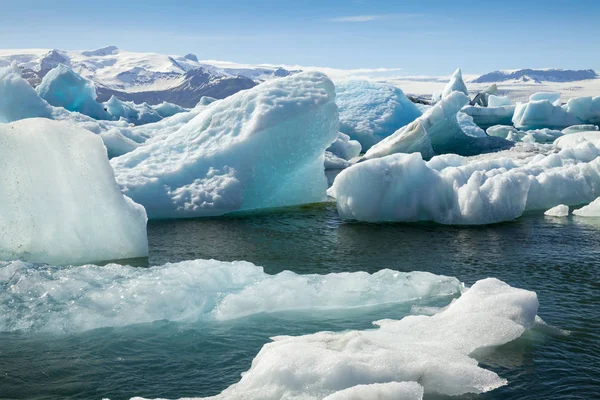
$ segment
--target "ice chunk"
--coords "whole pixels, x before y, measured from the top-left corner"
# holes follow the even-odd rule
[[[41,262],[66,264],[147,256],[146,214],[143,208],[122,195],[116,182],[100,137],[80,128],[68,124],[45,119],[35,118],[0,125],[0,157],[3,166],[0,170],[0,186],[2,190],[2,200],[0,204],[0,260],[20,259]]]
[[[358,385],[336,392],[322,400],[362,400],[366,399],[389,400],[423,400],[423,387],[416,382],[389,382],[387,383],[376,383],[364,385]]]
[[[462,78],[462,72],[460,68],[458,68],[454,72],[452,77],[441,93],[441,100],[444,99],[455,91],[461,92],[468,96],[468,91],[466,86]]]
[[[4,68],[0,68],[0,123],[5,123],[27,118],[40,117],[49,117],[51,113],[51,109],[49,105],[37,95],[35,91],[27,81],[21,77],[21,73],[15,62],[11,65]]]
[[[477,137],[485,137],[487,136],[484,130],[475,123],[474,118],[470,115],[464,112],[457,112],[456,115],[457,122],[462,131],[468,136]]]
[[[562,130],[563,134],[570,134],[579,132],[592,131],[598,131],[599,127],[597,125],[589,124],[583,124],[579,125],[576,125],[570,126]]]
[[[113,95],[107,102],[103,103],[105,109],[113,119],[117,119],[124,118],[127,122],[139,125],[151,123],[159,121],[163,118],[157,111],[146,103],[138,104],[131,102],[125,102],[120,100]]]
[[[337,102],[339,108],[340,120],[340,131],[350,136],[351,139],[359,141],[364,152],[372,146],[414,120],[422,114],[417,108],[404,94],[401,89],[389,84],[351,80],[347,81],[336,82]]]
[[[548,210],[543,214],[547,216],[560,217],[564,217],[568,216],[569,212],[569,207],[566,205],[561,204],[554,207]]]
[[[435,275],[425,272],[399,272],[385,269],[370,275],[364,272],[301,275],[288,271],[273,275],[266,274],[263,269],[248,262],[222,262],[214,260],[192,260],[146,268],[141,268],[110,264],[105,266],[87,265],[67,268],[35,265],[22,262],[0,263],[0,285],[7,288],[0,293],[0,331],[38,331],[70,333],[103,327],[113,327],[161,320],[195,322],[203,320],[228,320],[263,313],[306,310],[314,313],[374,306],[456,296],[462,291],[462,285],[456,278]]]
[[[558,204],[576,205],[591,201],[600,195],[600,150],[589,141],[566,143],[559,152],[547,145],[519,144],[512,150],[469,158],[452,155],[436,156],[428,162],[423,161],[420,154],[397,154],[356,164],[341,172],[336,178],[328,193],[336,199],[338,212],[343,218],[367,221],[409,221],[428,220],[446,224],[484,224],[514,219],[527,210],[545,210]],[[578,134],[563,136],[558,142]]]
[[[121,130],[117,129],[111,129],[100,133],[100,137],[102,138],[104,144],[107,149],[107,154],[109,158],[117,157],[132,151],[136,149],[140,144],[129,138],[123,135]]]
[[[488,97],[488,103],[487,107],[493,108],[496,107],[500,107],[509,106],[513,105],[511,100],[508,96],[490,95]]]
[[[599,197],[589,204],[581,208],[577,209],[573,211],[573,214],[580,217],[600,217],[600,197]]]
[[[554,104],[548,100],[532,100],[527,103],[518,103],[515,109],[512,121],[515,127],[519,129],[537,129],[542,128],[559,129],[563,129],[569,126],[580,124],[581,120],[569,113],[562,107]]]
[[[53,106],[62,107],[70,111],[78,112],[87,115],[96,119],[109,119],[108,113],[104,110],[103,105],[96,101],[97,96],[94,83],[80,76],[63,64],[59,64],[57,67],[51,70],[45,75],[40,84],[36,89],[39,96]]]
[[[473,106],[478,105],[482,107],[489,107],[489,100],[490,96],[496,94],[498,89],[496,84],[492,84],[484,90],[476,95],[470,102],[469,105]]]
[[[468,97],[460,92],[454,92],[429,110],[416,120],[383,140],[366,152],[365,158],[370,159],[377,158],[396,153],[407,153],[420,152],[424,158],[429,158],[435,154],[452,153],[464,155],[472,155],[501,148],[509,147],[510,143],[499,138],[487,137],[483,131],[476,127],[467,115],[461,116],[460,121],[463,127],[467,128],[468,134],[461,128],[457,115],[459,111],[468,101]],[[474,137],[475,135],[484,137]]]
[[[538,92],[531,95],[530,94],[529,100],[532,101],[537,101],[546,100],[553,104],[555,106],[559,106],[561,105],[560,94],[559,92]]]
[[[589,124],[600,124],[600,96],[598,97],[585,97],[571,98],[567,103],[566,108],[569,113],[584,123]]]
[[[600,148],[600,131],[595,130],[593,131],[582,131],[568,134],[562,136],[555,140],[554,145],[557,149],[569,148],[573,148],[583,143],[589,143],[598,148]]]
[[[475,124],[481,128],[486,129],[495,125],[507,125],[512,124],[512,120],[515,110],[515,106],[511,105],[505,105],[507,106],[491,107],[487,107],[467,106],[462,109],[461,112],[467,114],[473,118]]]
[[[361,146],[359,142],[354,140],[350,140],[349,136],[338,131],[338,135],[336,139],[327,150],[325,154],[325,169],[342,169],[351,165],[350,160],[358,156],[361,151]]]
[[[179,113],[186,112],[190,110],[176,104],[170,103],[165,101],[160,104],[151,107],[163,118],[169,117]],[[202,97],[201,100],[202,102]]]
[[[433,316],[409,316],[399,320],[384,320],[375,322],[379,329],[339,332],[322,332],[298,337],[280,336],[264,346],[253,361],[250,369],[242,375],[241,380],[223,391],[216,399],[241,398],[281,399],[286,398],[320,399],[328,395],[334,398],[345,398],[355,390],[363,390],[370,396],[376,388],[357,385],[388,384],[395,382],[417,382],[424,387],[425,393],[436,393],[453,396],[469,393],[483,393],[505,385],[507,381],[491,371],[483,368],[470,356],[478,350],[499,346],[517,339],[527,330],[534,326],[538,307],[538,300],[535,292],[514,288],[499,280],[489,278],[477,282],[445,310]]]
[[[293,205],[326,200],[327,181],[323,169],[325,149],[336,139],[339,124],[333,83],[322,73],[302,73],[285,78],[270,81],[212,104],[181,128],[164,139],[141,146],[129,153],[111,160],[117,180],[127,194],[145,207],[150,218],[175,218],[220,215],[234,211]]]
[[[548,128],[524,131],[521,131],[511,126],[501,125],[496,125],[487,129],[487,134],[491,136],[503,137],[508,140],[516,142],[537,143],[551,143],[564,135],[562,131],[547,129]]]

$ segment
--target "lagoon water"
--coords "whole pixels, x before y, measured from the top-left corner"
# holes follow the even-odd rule
[[[263,267],[269,275],[288,269],[301,274],[352,271],[374,272],[386,268],[402,271],[424,271],[456,277],[467,285],[485,277],[498,277],[513,286],[536,291],[540,302],[539,316],[549,325],[569,331],[568,335],[537,329],[479,359],[482,364],[508,380],[508,385],[486,394],[463,396],[470,399],[588,399],[600,397],[600,219],[544,217],[541,213],[527,215],[513,222],[474,227],[453,227],[426,223],[410,224],[366,224],[340,221],[333,202],[219,218],[149,222],[150,257],[132,262],[140,268],[191,259],[246,260]],[[284,334],[296,335],[325,330],[366,329],[375,319],[400,318],[410,313],[413,304],[390,305],[341,311],[302,311],[261,314],[228,321],[157,322],[68,333],[54,332],[18,331],[0,332],[0,398],[39,399],[70,398],[102,398],[121,399],[137,396],[171,398],[214,395],[236,382],[269,337]],[[451,299],[442,297],[418,301],[416,305],[437,306],[448,304]]]

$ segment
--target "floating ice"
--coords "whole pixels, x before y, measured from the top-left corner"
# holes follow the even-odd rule
[[[446,85],[441,94],[441,101],[456,91],[461,92],[467,96],[468,96],[468,91],[466,86],[462,78],[462,72],[460,68],[456,69],[447,85]]]
[[[179,113],[186,112],[190,110],[175,104],[167,102],[162,102],[161,104],[155,105],[151,107],[163,118],[169,117]],[[201,100],[202,102],[202,97]]]
[[[461,111],[466,114],[472,117],[475,123],[478,126],[485,129],[495,125],[507,125],[511,124],[515,109],[515,105],[507,105],[494,107],[488,106],[489,107],[468,106],[464,107]]]
[[[421,113],[414,104],[404,94],[402,90],[389,84],[352,80],[336,82],[337,102],[339,109],[340,131],[350,136],[351,139],[359,141],[364,151],[402,127],[415,120]]]
[[[40,98],[28,82],[21,77],[21,73],[15,62],[10,66],[4,68],[0,68],[0,123],[12,122],[21,119],[37,117],[49,117],[51,113],[51,108],[45,101]]]
[[[62,107],[70,111],[82,113],[96,119],[108,119],[109,115],[101,104],[96,101],[97,96],[94,83],[80,76],[63,64],[59,64],[57,67],[51,70],[45,75],[40,84],[36,89],[39,96],[53,106]]]
[[[547,145],[519,144],[512,150],[467,158],[449,154],[435,157],[428,162],[424,162],[420,154],[396,154],[379,159],[369,160],[352,166],[338,175],[328,193],[336,199],[338,211],[343,218],[367,221],[411,221],[428,220],[446,224],[485,224],[514,219],[527,210],[545,210],[558,204],[577,205],[591,201],[600,195],[600,150],[590,142],[564,143],[562,150],[558,151]],[[578,134],[571,134],[560,138],[557,143],[573,136]]]
[[[323,169],[325,149],[335,140],[338,130],[338,116],[333,83],[322,73],[302,73],[289,77],[270,81],[209,105],[192,120],[163,140],[149,143],[111,161],[117,180],[126,194],[145,206],[150,218],[176,218],[221,215],[233,211],[285,206],[322,201],[326,199],[327,182]]]
[[[374,322],[380,328],[361,331],[323,332],[297,337],[282,336],[273,338],[273,342],[266,344],[255,358],[250,369],[242,375],[241,380],[224,391],[214,399],[241,398],[282,399],[287,398],[320,399],[329,395],[333,398],[358,398],[360,392],[370,396],[392,388],[395,382],[418,382],[426,392],[453,396],[469,393],[483,393],[504,385],[508,382],[496,374],[479,366],[476,360],[470,357],[479,350],[499,346],[517,339],[528,329],[534,327],[538,308],[538,301],[535,292],[514,288],[498,280],[490,278],[477,282],[445,310],[433,316],[409,316],[399,320],[385,320]],[[412,386],[414,391],[418,393],[418,386]]]
[[[524,131],[521,131],[511,126],[503,125],[497,125],[487,128],[487,135],[501,137],[514,142],[537,143],[551,143],[564,135],[563,131],[547,129],[548,128]]]
[[[472,155],[508,147],[512,144],[505,140],[494,137],[489,137],[479,128],[475,126],[471,118],[465,114],[457,118],[457,113],[468,101],[468,97],[461,92],[454,92],[438,103],[413,122],[397,131],[374,146],[366,152],[365,159],[377,158],[396,153],[407,153],[420,152],[424,158],[429,158],[436,154],[451,153],[465,155]]]
[[[599,129],[600,128],[596,125],[590,124],[584,124],[580,125],[576,125],[570,126],[562,130],[563,134],[568,134],[587,131],[598,131]]]
[[[147,256],[146,214],[143,208],[122,195],[116,183],[100,137],[80,128],[47,119],[35,118],[0,125],[0,157],[2,164],[0,171],[0,186],[2,190],[2,200],[0,204],[0,260],[22,259],[31,261],[66,264]]]
[[[567,102],[566,109],[569,113],[581,121],[587,124],[600,124],[600,96],[598,97],[584,97],[572,98]]]
[[[599,197],[589,204],[581,208],[577,209],[573,211],[573,214],[580,217],[600,217],[600,197]]]
[[[526,103],[518,103],[515,109],[512,121],[516,128],[525,130],[545,128],[556,129],[563,129],[569,126],[580,124],[582,121],[571,114],[563,107],[558,104],[554,104],[549,100],[544,99],[542,100],[531,100]]]
[[[357,385],[337,392],[324,398],[323,400],[363,400],[367,399],[388,400],[422,400],[423,396],[423,387],[416,382],[390,382],[386,383],[376,383],[364,385]]]
[[[488,97],[488,103],[487,107],[493,108],[496,107],[500,107],[509,106],[513,105],[511,100],[508,96],[490,95]]]
[[[69,333],[104,327],[112,327],[163,320],[195,322],[201,320],[228,320],[256,314],[300,310],[318,311],[376,306],[391,303],[402,303],[458,295],[463,287],[456,278],[435,275],[424,272],[402,272],[383,270],[373,274],[362,272],[300,275],[287,271],[274,275],[265,274],[262,268],[247,262],[222,262],[214,260],[194,260],[147,268],[138,268],[112,264],[104,266],[88,265],[68,268],[31,264],[22,262],[0,263],[0,285],[6,288],[0,295],[0,331],[40,331]]]
[[[568,148],[572,148],[577,146],[583,143],[589,143],[598,148],[600,148],[600,131],[594,130],[592,131],[581,131],[564,135],[560,137],[554,142],[554,146],[559,149]]]
[[[107,102],[103,103],[106,110],[112,118],[117,120],[123,118],[129,122],[138,125],[146,124],[160,121],[163,117],[153,108],[146,103],[138,104],[131,102],[125,102],[118,99],[113,95]]]
[[[339,131],[337,137],[334,142],[330,145],[325,154],[325,169],[342,169],[347,167],[351,164],[350,160],[358,156],[361,151],[361,146],[359,142],[354,140],[351,140],[349,136]]]
[[[565,205],[561,204],[554,207],[548,210],[543,214],[547,216],[560,217],[564,217],[568,216],[569,212],[569,207]]]
[[[537,101],[546,100],[553,104],[555,106],[559,106],[561,105],[560,94],[559,92],[538,92],[531,95],[530,94],[529,100],[532,101]]]

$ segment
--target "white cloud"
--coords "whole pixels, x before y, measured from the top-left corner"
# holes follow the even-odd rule
[[[421,14],[399,14],[382,14],[364,15],[344,16],[327,19],[328,22],[349,23],[356,23],[367,22],[377,20],[387,19],[404,18],[418,18],[424,16]]]

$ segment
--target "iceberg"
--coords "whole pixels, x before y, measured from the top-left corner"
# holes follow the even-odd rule
[[[567,103],[566,108],[567,112],[586,124],[600,124],[600,96],[596,97],[583,97],[571,98]]]
[[[589,204],[581,208],[577,209],[573,211],[573,214],[580,217],[600,217],[600,197],[598,198],[597,198]]]
[[[109,115],[102,105],[96,101],[97,96],[94,83],[80,76],[64,64],[59,64],[57,67],[51,70],[45,75],[40,84],[36,89],[39,96],[53,106],[58,107],[62,107],[69,111],[76,112],[89,116],[95,119],[110,119]]]
[[[461,112],[467,114],[472,117],[476,125],[483,129],[486,129],[495,125],[508,125],[512,124],[512,120],[515,110],[515,105],[505,105],[503,106],[492,107],[490,106],[486,107],[472,106],[466,106],[461,109]]]
[[[514,113],[512,121],[515,127],[519,129],[526,130],[546,128],[555,129],[563,129],[569,126],[581,124],[581,120],[568,110],[568,106],[561,106],[560,93],[550,92],[539,92],[531,95],[528,103],[517,103]]]
[[[285,206],[324,201],[326,197],[327,181],[324,172],[324,151],[336,139],[339,126],[334,84],[322,73],[299,74],[270,81],[211,104],[178,130],[162,140],[151,142],[111,161],[117,181],[128,196],[145,207],[150,218],[182,218],[220,215],[235,211]]]
[[[38,265],[20,261],[0,263],[0,285],[8,289],[0,293],[0,332],[45,332],[69,334],[105,327],[116,327],[162,320],[185,322],[234,320],[259,314],[303,310],[313,313],[364,308],[366,313],[376,306],[411,303],[423,300],[446,299],[460,294],[464,287],[456,278],[436,275],[425,272],[401,272],[385,269],[372,274],[361,272],[299,275],[288,270],[271,276],[260,267],[246,261],[224,262],[213,260],[191,260],[144,268],[133,267],[114,264],[59,267],[48,265]]]
[[[548,210],[543,214],[547,216],[558,217],[564,217],[568,216],[569,212],[569,207],[566,205],[561,204],[554,207]]]
[[[560,96],[561,96],[559,92],[538,92],[531,95],[530,94],[529,100],[532,101],[540,101],[544,100],[548,101],[553,104],[552,105],[556,106],[560,106],[561,104]]]
[[[545,210],[558,204],[575,205],[590,202],[600,195],[600,149],[591,142],[586,140],[579,142],[564,142],[561,150],[556,146],[520,143],[510,150],[467,158],[452,154],[433,157],[429,162],[425,162],[420,154],[397,154],[356,164],[342,171],[336,178],[328,193],[336,199],[338,212],[342,218],[364,221],[402,221],[406,222],[426,220],[446,224],[486,224],[511,220],[520,216],[526,210]],[[578,133],[559,138],[558,143]]]
[[[453,74],[450,80],[441,93],[441,101],[456,91],[460,92],[468,96],[468,91],[462,77],[462,72],[460,68],[457,68]]]
[[[130,258],[147,256],[146,213],[141,206],[122,195],[116,182],[100,137],[80,128],[64,123],[41,118],[34,118],[0,125],[0,157],[4,166],[0,170],[0,186],[2,190],[2,201],[0,205],[0,260],[20,259],[38,262],[66,264]]]
[[[431,108],[413,122],[397,131],[368,150],[365,155],[366,159],[380,158],[395,153],[407,153],[420,152],[426,160],[436,154],[452,153],[463,155],[473,155],[509,147],[511,143],[500,138],[487,136],[482,130],[475,125],[468,115],[457,116],[461,108],[468,103],[468,97],[460,92],[454,92]]]
[[[113,95],[107,102],[103,103],[105,109],[110,115],[111,119],[117,120],[121,118],[125,119],[126,121],[135,125],[141,125],[160,121],[163,117],[153,108],[146,103],[138,104],[131,102],[125,102],[120,100]]]
[[[566,134],[561,136],[554,141],[553,145],[558,149],[564,149],[576,147],[580,144],[589,143],[595,147],[600,148],[600,131],[594,130],[592,131],[581,131],[573,133]]]
[[[508,96],[490,95],[488,97],[488,102],[487,107],[492,108],[499,107],[510,106],[512,105],[512,101],[511,100]]]
[[[521,131],[511,126],[503,125],[495,125],[487,129],[486,133],[491,136],[501,137],[514,142],[539,143],[552,143],[557,139],[564,135],[563,131],[549,129],[545,128],[525,131]]]
[[[356,157],[358,157],[361,151],[361,146],[359,142],[354,140],[351,140],[349,136],[338,131],[338,135],[334,142],[326,149],[325,158],[325,169],[342,169],[347,167],[352,164],[350,160]]]
[[[20,69],[14,63],[9,66],[4,68],[0,68],[0,123],[6,123],[27,118],[42,117],[50,117],[51,113],[51,109],[49,105],[37,95],[35,91],[27,81],[21,77]]]
[[[420,111],[405,95],[402,90],[392,85],[388,84],[356,80],[336,82],[337,97],[336,102],[339,108],[340,131],[347,135],[352,139],[360,142],[363,151],[367,150],[372,146],[402,127],[413,121],[421,115]]]
[[[591,131],[598,131],[599,129],[600,128],[596,125],[590,124],[583,124],[579,125],[576,125],[570,126],[562,130],[563,134],[568,134],[580,132]]]
[[[169,117],[179,113],[186,112],[190,110],[176,104],[170,103],[165,101],[160,104],[151,107],[163,118]]]
[[[432,316],[418,315],[408,316],[400,320],[382,320],[374,322],[377,329],[324,332],[295,337],[285,336],[272,337],[272,342],[265,345],[254,359],[249,370],[242,375],[241,379],[213,399],[248,398],[273,399],[292,398],[315,399],[329,398],[333,399],[358,398],[358,393],[368,394],[367,398],[384,390],[389,393],[400,382],[412,383],[412,390],[419,392],[418,385],[423,386],[424,392],[453,396],[471,393],[485,393],[507,384],[506,380],[495,373],[480,366],[473,357],[479,351],[503,345],[517,339],[536,324],[536,316],[539,305],[536,293],[512,287],[498,279],[488,278],[477,282],[444,310]]]
[[[376,383],[364,385],[358,385],[338,391],[324,398],[323,400],[361,400],[366,399],[389,400],[423,400],[423,387],[416,382],[389,382],[387,383]]]

